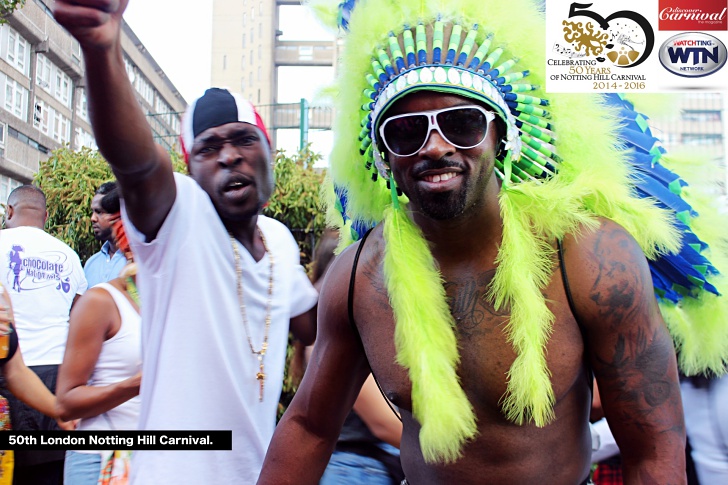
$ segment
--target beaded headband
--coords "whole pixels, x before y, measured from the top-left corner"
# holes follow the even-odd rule
[[[549,120],[551,115],[543,107],[549,105],[548,100],[525,93],[537,90],[538,86],[521,81],[529,75],[529,71],[517,69],[518,58],[513,58],[502,61],[503,47],[492,48],[493,34],[482,35],[476,23],[468,30],[458,23],[453,24],[438,18],[433,25],[418,24],[414,29],[405,24],[401,33],[390,32],[387,46],[377,46],[371,64],[371,71],[365,75],[369,86],[362,94],[367,101],[362,106],[360,148],[367,170],[376,169],[373,178],[379,175],[388,179],[388,167],[377,145],[377,130],[387,110],[396,101],[404,96],[420,90],[447,92],[480,101],[489,106],[506,125],[504,155],[496,161],[496,172],[501,180],[516,182],[547,177],[555,173],[561,160],[554,152],[555,137]]]

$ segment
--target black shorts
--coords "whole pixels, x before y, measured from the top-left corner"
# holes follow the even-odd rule
[[[46,430],[60,430],[55,420],[28,406],[19,400],[6,388],[0,388],[0,394],[7,398],[9,403],[11,424],[13,430],[27,431]],[[14,454],[15,458],[15,466],[22,467],[55,461],[64,460],[66,450],[40,451],[34,451],[16,450]],[[58,370],[59,365],[46,365],[42,366],[28,366],[31,370],[35,372],[50,391],[55,393]]]

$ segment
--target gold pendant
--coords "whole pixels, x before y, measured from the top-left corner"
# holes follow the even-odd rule
[[[261,360],[260,365],[260,369],[258,373],[256,374],[256,378],[259,382],[260,390],[259,401],[261,402],[263,401],[264,387],[265,378],[266,376],[264,372],[264,365]]]

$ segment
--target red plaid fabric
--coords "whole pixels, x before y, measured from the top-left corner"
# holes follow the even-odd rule
[[[593,477],[593,483],[596,485],[623,485],[622,466],[618,464],[600,463],[594,472]]]

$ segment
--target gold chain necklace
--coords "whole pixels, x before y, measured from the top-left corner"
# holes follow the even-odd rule
[[[264,358],[268,348],[268,339],[271,320],[271,316],[273,285],[274,257],[268,248],[267,242],[262,231],[258,229],[263,245],[265,251],[268,255],[269,259],[269,273],[268,296],[265,320],[265,332],[263,341],[260,350],[255,350],[251,338],[243,292],[242,277],[242,268],[240,262],[240,255],[237,247],[236,240],[230,232],[229,234],[234,254],[237,290],[238,298],[245,331],[250,350],[252,354],[257,356],[259,366],[259,370],[256,374],[256,378],[259,382],[260,390],[259,401],[263,402],[264,384],[266,375],[264,371]]]

